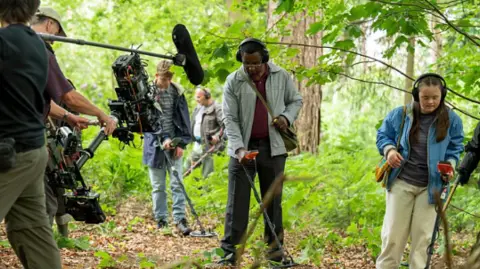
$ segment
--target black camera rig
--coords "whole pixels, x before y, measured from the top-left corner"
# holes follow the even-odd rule
[[[140,54],[171,60],[174,65],[182,66],[190,82],[195,85],[201,84],[204,78],[204,72],[199,60],[191,39],[189,32],[183,24],[176,24],[172,31],[172,40],[177,49],[178,53],[174,55],[166,55],[105,44],[78,39],[69,38],[39,33],[38,35],[46,41],[55,41],[100,47],[110,49],[130,52],[131,54],[118,57],[112,67],[118,86],[115,90],[118,100],[110,100],[108,104],[111,111],[111,115],[118,120],[118,127],[114,132],[112,136],[118,138],[122,143],[129,144],[133,141],[133,133],[154,132],[158,129],[158,114],[155,107],[156,105],[154,97],[155,91],[155,86],[148,83],[148,75],[140,58]]]
[[[49,153],[49,158],[46,171],[48,182],[53,189],[60,188],[64,188],[72,191],[64,194],[64,201],[66,212],[72,216],[77,221],[83,221],[90,224],[97,224],[105,221],[105,216],[99,204],[99,194],[95,193],[86,184],[80,172],[80,168],[84,165],[87,159],[93,157],[93,153],[100,144],[105,138],[103,129],[87,149],[79,150],[78,146],[80,142],[76,133],[72,132],[70,128],[66,126],[56,129],[52,123],[48,131],[47,142],[47,146]]]
[[[112,136],[127,144],[133,141],[133,133],[154,132],[159,130],[159,114],[157,110],[158,106],[154,98],[156,87],[148,84],[148,73],[144,70],[145,65],[140,58],[139,54],[147,55],[171,60],[176,66],[182,66],[190,82],[195,85],[201,84],[204,78],[204,72],[201,66],[186,26],[177,23],[172,32],[172,39],[177,49],[178,53],[174,55],[165,55],[82,40],[44,34],[37,34],[46,41],[55,41],[100,47],[104,48],[130,52],[131,54],[118,57],[112,67],[118,86],[115,90],[118,100],[110,100],[108,104],[111,111],[111,116],[116,119],[118,125]],[[67,127],[63,127],[49,134],[48,145],[51,157],[48,164],[47,173],[49,179],[55,187],[69,189],[73,191],[65,195],[65,201],[67,212],[73,216],[75,220],[90,223],[99,223],[104,222],[105,216],[98,202],[99,195],[93,192],[85,183],[81,175],[80,170],[87,160],[93,157],[94,152],[106,137],[102,129],[91,143],[88,148],[81,150],[77,149],[78,137]]]
[[[123,55],[117,58],[112,67],[118,86],[115,90],[118,100],[109,100],[108,105],[111,111],[111,115],[118,120],[118,126],[112,136],[118,138],[122,143],[129,144],[133,139],[133,133],[153,132],[158,129],[158,112],[156,111],[154,98],[155,88],[153,85],[148,83],[148,75],[138,53],[133,53],[128,55]]]

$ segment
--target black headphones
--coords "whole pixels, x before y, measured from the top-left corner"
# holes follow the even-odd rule
[[[198,86],[197,89],[199,89],[203,91],[205,99],[209,99],[211,98],[211,94],[209,90],[207,90],[207,88],[202,87]]]
[[[261,53],[262,57],[262,63],[267,63],[269,60],[269,52],[266,47],[266,46],[263,42],[258,39],[254,38],[245,38],[240,44],[238,48],[238,50],[236,54],[236,59],[238,62],[242,62],[242,54],[241,56],[242,51],[242,47],[244,44],[252,42],[261,45],[263,49]]]
[[[210,99],[211,97],[211,95],[210,90],[209,92],[206,88],[202,88],[202,90],[204,93],[205,100],[206,99]]]
[[[442,86],[440,87],[441,91],[441,100],[442,102],[445,98],[447,94],[447,86],[446,82],[444,78],[438,74],[434,73],[427,73],[418,77],[415,81],[413,85],[412,93],[414,101],[419,102],[419,89],[418,87],[421,80],[427,77],[435,77],[441,80]]]

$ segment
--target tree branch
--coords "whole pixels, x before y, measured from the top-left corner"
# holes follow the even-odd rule
[[[459,108],[454,105],[450,102],[445,100],[446,103],[450,106],[451,106],[452,110],[456,110],[465,115],[477,120],[480,120],[480,117],[478,117],[474,116]]]
[[[291,43],[277,42],[267,42],[265,43],[272,44],[290,45],[299,46],[311,47],[320,48],[325,48],[342,51],[355,54],[372,60],[380,63],[396,71],[407,78],[414,81],[416,80],[406,74],[395,67],[383,61],[367,55],[353,51],[347,50],[341,48],[329,46],[310,45],[308,44]],[[460,97],[477,104],[480,104],[480,101],[475,100],[465,96],[459,93],[448,88],[449,92],[450,91],[454,94]],[[457,108],[460,112],[462,112],[461,110]],[[475,119],[477,119],[476,116]]]
[[[361,64],[372,63],[376,61],[371,61],[365,60],[367,61],[362,61],[356,62],[349,66],[350,67],[354,67],[356,65]]]
[[[465,96],[455,91],[450,89],[451,88],[447,88],[448,90],[449,91],[458,96],[464,99],[477,104],[480,104],[480,101],[475,100]]]
[[[414,81],[416,79],[414,79],[403,72],[397,68],[379,59],[354,51],[348,50],[341,48],[330,46],[313,45],[301,43],[294,43],[280,42],[268,41],[264,41],[265,44],[273,44],[280,45],[295,46],[306,47],[319,48],[323,48],[341,51],[351,53],[380,63],[396,71],[402,75]],[[220,36],[214,33],[210,32],[208,32],[210,35],[218,37],[223,39],[236,40],[241,41],[242,39],[241,38]]]
[[[350,79],[355,80],[361,82],[378,85],[381,85],[389,87],[403,92],[411,94],[411,92],[405,90],[389,84],[382,82],[370,81],[357,78],[351,76],[343,73],[340,73],[332,71],[321,71],[324,72],[331,73],[344,76]],[[477,117],[470,114],[459,108],[452,103],[448,101],[445,100],[445,103],[449,105],[453,110],[456,110],[465,115],[477,120],[480,120],[480,117]]]
[[[435,12],[439,14],[447,24],[460,34],[464,36],[476,45],[480,47],[480,43],[477,41],[471,36],[450,22],[446,16],[439,10],[437,6],[434,5],[434,4],[427,0],[424,0],[424,3],[425,2],[431,6]]]
[[[273,28],[283,19],[284,19],[287,14],[287,12],[284,12],[280,18],[273,24],[272,25],[270,28],[268,28],[264,35],[265,38]]]
[[[405,77],[415,82],[415,79],[409,76],[397,68],[379,59],[354,51],[348,50],[341,48],[330,46],[304,44],[300,43],[292,43],[267,41],[263,43],[269,44],[284,45],[293,46],[308,47],[319,48],[323,48],[341,51],[350,53],[369,59],[382,64],[387,67],[394,70]],[[477,104],[480,104],[480,101],[475,100],[465,96],[455,91],[448,89],[450,91],[454,94],[460,97]],[[222,38],[236,40],[242,40],[239,38],[230,37],[225,37],[219,36],[213,33],[209,34]],[[468,115],[476,119],[480,119],[465,113],[461,110],[452,105],[456,109],[464,114]],[[388,84],[384,86],[389,86]]]
[[[421,5],[405,3],[399,3],[387,1],[377,0],[369,0],[372,2],[376,2],[380,3],[387,4],[394,6],[400,6],[404,7],[406,6],[417,7],[423,9],[429,9],[426,7]]]
[[[323,48],[341,51],[351,53],[380,63],[394,70],[409,79],[414,81],[416,79],[414,79],[403,72],[397,68],[379,59],[358,52],[345,49],[331,46],[315,45],[306,44],[298,43],[275,42],[270,41],[271,42],[264,42],[267,44],[288,45],[289,46],[312,47],[315,48]]]
[[[411,94],[411,92],[405,90],[392,85],[388,84],[384,82],[371,81],[353,77],[347,74],[343,73],[336,72],[332,71],[320,71],[322,72],[331,73],[343,76],[349,78],[349,79],[361,82],[370,84],[381,85],[389,87],[406,93]]]

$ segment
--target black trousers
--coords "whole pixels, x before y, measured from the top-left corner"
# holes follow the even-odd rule
[[[228,197],[226,211],[224,237],[221,241],[221,246],[225,253],[225,257],[232,255],[230,260],[235,262],[235,245],[239,244],[243,235],[246,231],[248,224],[250,203],[251,186],[244,169],[236,158],[231,157],[229,164],[229,174]],[[271,157],[270,143],[268,139],[266,140],[258,140],[249,142],[248,150],[259,150],[256,160],[256,169],[254,162],[244,166],[253,180],[256,172],[258,174],[261,197],[263,198],[267,192],[270,186],[279,175],[283,174],[286,160],[286,154],[284,155]],[[282,194],[280,191],[273,199],[267,209],[267,213],[274,226],[281,243],[283,244],[282,208],[281,203]],[[270,247],[271,253],[279,249],[270,229],[264,219],[265,226],[264,235],[264,240]]]

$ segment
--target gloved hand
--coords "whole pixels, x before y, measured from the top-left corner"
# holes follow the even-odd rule
[[[465,175],[465,173],[460,172],[462,171],[458,171],[458,179],[459,183],[463,186],[463,185],[468,184],[469,178],[469,176]]]

